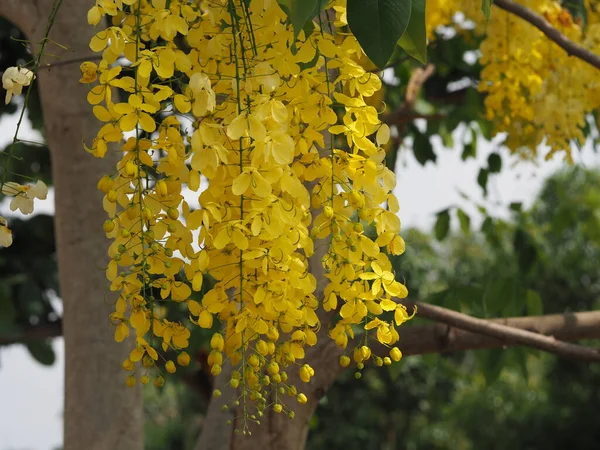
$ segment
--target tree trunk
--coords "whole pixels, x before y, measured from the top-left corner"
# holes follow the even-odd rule
[[[215,379],[215,386],[223,391],[223,397],[212,398],[206,417],[202,425],[202,431],[194,450],[304,450],[307,439],[310,419],[317,407],[318,403],[340,372],[337,361],[342,352],[326,334],[326,327],[319,335],[319,342],[315,347],[307,349],[305,361],[315,369],[315,375],[307,385],[299,379],[297,371],[292,368],[288,371],[290,384],[295,386],[308,397],[308,402],[302,405],[297,402],[295,397],[282,396],[282,402],[295,412],[295,416],[292,420],[284,413],[276,413],[268,408],[260,419],[260,425],[249,423],[250,435],[241,433],[242,424],[239,418],[235,419],[230,411],[224,411],[220,408],[226,404],[231,405],[237,396],[234,391],[226,385],[231,374],[229,370],[225,370]],[[225,423],[232,418],[231,426]],[[241,431],[235,433],[236,428]]]
[[[87,44],[95,31],[87,22],[87,11],[94,3],[90,1],[65,0],[56,18],[38,75],[45,122],[46,140],[51,151],[56,203],[56,234],[61,294],[64,308],[63,324],[66,352],[64,431],[64,450],[143,450],[141,389],[125,387],[125,372],[120,366],[128,354],[128,345],[114,343],[109,318],[114,302],[103,270],[108,262],[106,251],[109,244],[101,227],[106,218],[102,206],[102,196],[95,187],[99,178],[114,171],[115,159],[97,159],[83,151],[82,141],[90,143],[99,125],[86,101],[87,87],[78,82],[80,59],[92,56]],[[39,47],[54,0],[1,0],[0,13],[21,27],[32,43],[34,53]],[[45,63],[58,63],[57,67],[45,68]],[[55,42],[67,48],[58,47]]]

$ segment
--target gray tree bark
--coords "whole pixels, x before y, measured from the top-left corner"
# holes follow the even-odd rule
[[[128,345],[114,343],[109,318],[114,298],[109,292],[103,269],[108,262],[106,251],[108,242],[102,230],[105,214],[102,208],[102,197],[96,188],[97,179],[114,171],[115,159],[97,159],[84,152],[82,141],[90,142],[99,126],[86,99],[87,87],[79,83],[79,58],[92,56],[87,44],[95,32],[87,23],[87,11],[94,3],[90,1],[65,0],[56,18],[45,53],[44,63],[61,63],[55,67],[45,68],[43,63],[38,74],[45,125],[45,137],[51,152],[56,203],[56,234],[61,294],[64,308],[63,324],[66,352],[64,430],[64,450],[143,450],[141,389],[125,387],[125,373],[121,366],[128,353]],[[39,47],[54,0],[1,0],[0,14],[20,27],[31,41],[34,53]],[[63,49],[51,42],[56,42],[68,49]]]

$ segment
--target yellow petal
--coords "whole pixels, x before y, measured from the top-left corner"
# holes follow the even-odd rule
[[[388,125],[383,123],[377,132],[376,137],[376,141],[379,146],[380,146],[384,145],[388,143],[390,138],[390,129]]]
[[[246,237],[239,229],[234,229],[232,238],[235,245],[241,250],[245,250],[248,248],[249,242],[248,244],[248,239]]]
[[[394,301],[387,299],[385,299],[380,302],[380,305],[384,311],[392,311],[396,309],[397,305]]]
[[[249,187],[252,180],[252,175],[246,172],[243,172],[233,180],[232,187],[232,193],[235,195],[241,195],[245,194]]]
[[[243,114],[236,117],[229,125],[226,132],[228,137],[233,140],[238,140],[242,137],[246,135],[248,128],[248,121],[246,116],[247,115]]]

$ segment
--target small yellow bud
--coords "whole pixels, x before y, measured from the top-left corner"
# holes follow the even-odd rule
[[[156,189],[160,196],[164,197],[168,195],[168,190],[166,182],[163,180],[161,180],[157,182]]]
[[[145,375],[140,378],[140,382],[145,385],[149,383],[149,376]]]
[[[344,355],[343,354],[340,358],[340,364],[342,367],[346,367],[350,364],[351,360],[348,356]]]
[[[332,207],[330,206],[325,206],[323,210],[323,213],[326,219],[332,219],[334,214],[334,211]]]
[[[123,369],[127,370],[129,371],[134,370],[135,366],[133,362],[132,362],[129,358],[125,360],[122,365]]]
[[[391,349],[389,353],[392,360],[396,362],[400,361],[402,357],[402,354],[400,350],[396,347],[395,347]]]
[[[355,379],[357,379],[357,380],[361,378],[362,376],[361,372],[356,372],[354,375]]]
[[[273,407],[273,411],[277,413],[281,413],[283,409],[283,408],[281,404],[274,404]]]
[[[175,208],[174,207],[170,207],[167,211],[167,215],[171,220],[175,220],[178,219],[179,215],[179,211]]]
[[[260,362],[260,360],[256,354],[253,354],[249,356],[248,360],[248,364],[253,367],[256,368],[259,366]]]
[[[236,388],[239,386],[239,380],[237,379],[233,379],[229,381],[231,382],[230,383],[231,387],[235,389]]]
[[[144,207],[142,210],[142,214],[143,218],[147,221],[151,220],[153,214],[152,213],[151,209],[147,207]]]
[[[149,368],[153,366],[154,366],[154,361],[149,355],[145,355],[142,360],[142,364],[145,368]]]
[[[167,372],[171,373],[175,373],[176,371],[176,367],[174,362],[170,360],[165,364],[165,368]]]
[[[215,333],[212,337],[210,343],[211,348],[220,352],[223,350],[224,346],[224,340],[223,336],[219,333]]]
[[[353,358],[356,363],[359,363],[363,361],[364,359],[363,355],[360,349],[361,348],[355,348],[353,354]]]
[[[384,365],[389,365],[387,366],[391,365],[392,361],[389,357],[388,358],[387,356],[383,358],[383,361]]]
[[[211,369],[211,373],[213,376],[217,376],[221,373],[222,369],[223,368],[219,365],[213,365]]]
[[[99,181],[97,185],[97,188],[105,194],[109,194],[108,193],[112,188],[114,184],[114,182],[112,178],[107,175],[104,175]]]
[[[272,362],[267,366],[267,370],[269,374],[273,376],[279,373],[279,366],[276,362]]]
[[[256,350],[259,354],[263,356],[267,355],[269,351],[268,346],[266,342],[262,340],[258,340],[258,341],[255,346]]]
[[[112,189],[106,194],[107,196],[107,200],[112,203],[116,202],[118,195],[116,191]]]
[[[369,359],[371,355],[371,351],[369,347],[365,346],[361,346],[360,350],[363,360],[367,360]]]
[[[217,398],[221,397],[222,393],[220,390],[216,389],[213,391],[213,395],[216,399]]]
[[[299,370],[299,374],[300,378],[303,382],[307,383],[310,381],[311,377],[311,375],[307,365],[303,365]]]
[[[113,220],[106,220],[103,225],[103,228],[106,233],[108,233],[112,232],[115,228],[115,224]]]
[[[358,363],[356,366],[358,370],[362,370],[364,367],[364,363],[360,362],[362,363]]]
[[[127,377],[126,381],[126,385],[129,387],[133,387],[136,383],[136,378],[132,375],[131,375]]]
[[[165,378],[159,375],[154,379],[153,383],[155,387],[159,388],[165,385]]]
[[[268,339],[272,341],[277,341],[279,338],[279,331],[274,327],[272,327],[268,330],[267,335]]]
[[[223,361],[223,356],[221,352],[214,350],[212,350],[209,354],[207,361],[210,366],[217,365],[221,365]]]
[[[297,401],[301,404],[303,404],[307,403],[307,398],[305,394],[302,393],[297,396]]]
[[[177,361],[180,366],[187,366],[189,365],[191,360],[190,355],[186,352],[181,352],[177,357]]]

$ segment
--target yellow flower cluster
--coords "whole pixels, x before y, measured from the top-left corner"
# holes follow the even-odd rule
[[[570,56],[535,27],[522,19],[499,8],[493,10],[490,18],[487,22],[479,8],[481,2],[469,0],[429,0],[427,11],[427,25],[430,39],[434,37],[433,32],[439,25],[452,25],[460,32],[465,32],[461,24],[453,23],[456,12],[460,11],[475,24],[474,34],[486,34],[480,49],[482,55],[480,61],[484,65],[478,89],[485,94],[486,118],[494,123],[496,133],[507,132],[506,144],[511,150],[519,152],[526,157],[534,154],[540,144],[545,143],[550,149],[547,158],[559,151],[564,152],[566,159],[571,161],[571,146],[573,142],[581,144],[584,140],[585,117],[600,106],[598,92],[597,69],[577,58]],[[585,2],[589,24],[584,34],[579,22],[574,20],[569,12],[554,0],[523,0],[519,2],[544,18],[570,40],[596,53],[600,53],[600,27],[598,23],[599,16],[590,2]]]
[[[229,385],[240,390],[240,402],[254,400],[259,410],[288,411],[277,393],[286,392],[303,404],[308,398],[287,382],[289,370],[297,370],[300,380],[309,383],[315,371],[303,361],[306,346],[315,346],[320,325],[319,310],[340,312],[329,336],[345,349],[357,326],[373,333],[381,343],[392,347],[398,339],[396,327],[410,318],[404,306],[393,300],[408,295],[405,286],[395,279],[387,253],[400,254],[404,251],[396,198],[392,195],[396,176],[383,164],[390,131],[367,100],[381,89],[381,80],[356,62],[363,56],[358,42],[347,30],[344,1],[331,2],[337,17],[322,15],[295,39],[287,17],[274,0],[220,0],[204,1],[162,0],[97,0],[87,19],[94,25],[108,14],[113,25],[98,32],[89,43],[92,50],[103,54],[99,65],[89,62],[82,64],[82,83],[94,83],[87,98],[102,125],[88,152],[103,158],[112,143],[120,146],[121,158],[112,176],[103,176],[98,185],[109,217],[103,228],[112,241],[106,275],[119,295],[112,318],[116,341],[123,341],[133,330],[135,345],[123,366],[148,382],[150,369],[158,374],[153,383],[163,385],[162,364],[168,373],[177,369],[169,354],[177,354],[178,365],[190,363],[185,349],[191,332],[185,324],[168,321],[165,310],[185,303],[192,325],[207,329],[221,323],[223,328],[212,336],[208,361],[213,375],[219,374],[226,359],[235,367]],[[365,332],[353,355],[359,371],[370,358],[377,366],[401,358],[400,350],[393,347],[387,360],[372,355],[368,345],[369,334]],[[317,292],[317,280],[309,269],[309,257],[320,253],[328,282],[325,292]],[[194,210],[183,198],[185,189],[197,192],[199,208]],[[212,287],[198,300],[194,293],[200,291],[208,276]]]
[[[6,180],[8,173],[7,167],[3,167],[3,171],[2,180],[0,180],[0,190],[4,195],[13,197],[10,203],[10,207],[11,211],[19,210],[22,214],[27,215],[32,213],[34,209],[34,199],[46,200],[48,191],[47,186],[42,181],[38,181],[35,185],[30,184],[24,185]],[[9,104],[13,96],[21,95],[24,87],[30,86],[35,77],[34,72],[24,67],[9,67],[2,73],[2,88],[6,90],[5,99],[5,103]],[[0,215],[0,246],[5,247],[9,247],[13,241],[12,232],[9,228],[7,219]],[[18,130],[17,126],[17,132],[7,154],[8,158],[12,157],[12,146],[17,142]],[[23,117],[25,105],[21,112],[21,118]]]
[[[45,200],[47,197],[48,189],[44,182],[39,181],[34,185],[24,185],[14,182],[3,182],[0,189],[2,194],[13,197],[10,203],[10,207],[11,211],[19,210],[22,214],[27,215],[33,213],[35,199]],[[8,227],[6,218],[0,216],[0,246],[5,247],[11,246],[13,241],[12,232]]]

